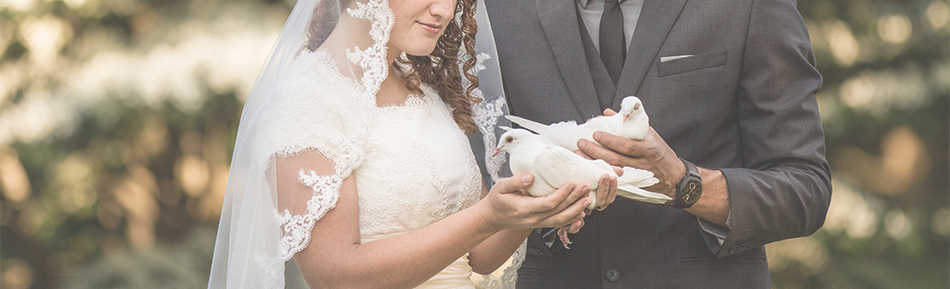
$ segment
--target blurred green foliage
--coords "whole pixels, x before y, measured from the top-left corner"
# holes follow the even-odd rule
[[[205,288],[231,151],[244,97],[294,1],[274,0],[6,0],[0,3],[0,280],[1,288]],[[950,112],[950,9],[946,0],[799,0],[799,7],[808,26],[824,85],[818,97],[827,140],[827,155],[833,171],[834,195],[825,227],[812,236],[777,242],[767,246],[774,288],[950,288]]]

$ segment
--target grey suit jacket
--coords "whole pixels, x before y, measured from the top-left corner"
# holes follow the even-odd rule
[[[625,95],[640,96],[657,132],[680,157],[710,169],[721,169],[727,181],[731,209],[723,244],[700,226],[711,226],[683,210],[619,199],[606,210],[588,215],[586,226],[572,238],[572,247],[548,256],[530,254],[519,271],[519,288],[766,288],[770,286],[763,244],[811,234],[822,225],[830,201],[831,185],[829,169],[824,154],[824,139],[815,97],[821,85],[806,29],[793,0],[645,0],[617,87],[603,84],[602,63],[585,51],[573,0],[486,0],[511,113],[544,123],[568,120],[584,121],[602,113],[597,100],[598,93],[614,93],[613,110]],[[675,60],[662,61],[666,56],[693,55]]]

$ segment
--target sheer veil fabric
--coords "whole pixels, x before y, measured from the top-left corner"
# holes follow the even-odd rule
[[[368,145],[381,108],[376,106],[375,96],[388,73],[387,46],[395,18],[387,0],[299,0],[293,9],[245,104],[236,138],[225,199],[218,230],[209,284],[209,288],[278,288],[293,287],[287,279],[296,276],[292,258],[309,244],[311,237],[334,232],[312,232],[314,224],[335,206],[343,180],[359,171],[372,151]],[[479,85],[472,93],[483,100],[471,107],[478,133],[466,139],[466,152],[473,152],[486,184],[491,185],[503,176],[503,156],[492,156],[491,151],[506,122],[501,116],[508,113],[490,25],[483,4],[481,0],[476,3],[476,66],[469,71],[478,77]],[[514,288],[516,269],[523,259],[525,247],[523,243],[507,264],[479,282],[485,288]],[[278,180],[291,179],[304,185],[291,188],[277,187]],[[317,170],[307,165],[311,163],[332,164],[332,169]],[[295,169],[285,170],[289,157],[296,157]],[[475,182],[460,190],[469,191],[478,186],[476,171]],[[420,88],[429,95],[432,89],[423,84]],[[469,86],[468,80],[462,77],[463,87]],[[458,57],[465,59],[464,50]]]

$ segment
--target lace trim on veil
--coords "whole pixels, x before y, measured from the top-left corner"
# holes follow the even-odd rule
[[[357,9],[347,9],[347,12],[353,17],[359,19],[366,19],[372,21],[372,26],[370,30],[370,35],[375,43],[363,51],[354,46],[353,50],[347,49],[346,53],[348,58],[352,63],[359,64],[363,69],[362,81],[364,86],[369,94],[374,95],[379,89],[381,82],[388,76],[388,68],[386,56],[387,50],[386,44],[388,43],[390,35],[389,34],[394,24],[394,15],[389,8],[388,0],[370,0],[365,5],[356,1]]]
[[[501,180],[500,171],[506,159],[503,155],[493,155],[491,148],[494,148],[497,141],[497,137],[495,131],[498,126],[498,121],[505,113],[504,109],[507,103],[504,95],[498,95],[493,101],[487,101],[482,90],[476,87],[472,92],[475,96],[483,101],[473,105],[473,118],[482,137],[484,148],[484,157],[486,169],[492,179],[492,183],[496,183]],[[517,280],[517,271],[525,259],[526,245],[526,240],[515,251],[507,263],[500,270],[484,276],[478,283],[484,288],[515,288]],[[492,58],[488,53],[478,53],[476,57],[476,64],[472,70],[476,74],[486,69],[484,62]],[[463,78],[463,83],[466,87],[470,83],[467,78]]]

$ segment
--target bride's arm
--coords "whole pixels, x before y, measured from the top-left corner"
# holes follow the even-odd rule
[[[521,229],[519,230],[505,230],[497,233],[471,250],[469,258],[469,263],[475,273],[486,275],[494,271],[499,267],[504,264],[530,233],[531,229]],[[599,200],[603,202],[603,208],[606,208],[613,200],[608,200],[608,193],[616,194],[618,184],[616,179],[611,180],[606,177],[602,177],[596,193]],[[487,188],[483,185],[482,190],[482,197],[487,196],[488,192]],[[578,231],[568,231],[575,234]]]
[[[520,176],[502,180],[492,188],[492,192],[474,206],[452,215],[418,230],[389,238],[361,244],[359,230],[359,208],[355,180],[350,176],[343,180],[339,198],[334,209],[330,210],[312,227],[310,244],[294,256],[295,261],[310,286],[316,288],[410,288],[422,283],[435,275],[458,258],[496,233],[503,230],[558,226],[572,222],[580,218],[589,201],[573,202],[588,193],[574,185],[568,185],[545,198],[526,197],[514,192],[527,186],[532,179],[529,175],[525,183]],[[315,170],[319,174],[332,175],[332,164],[322,157],[306,157],[304,154],[286,158],[276,164],[278,171],[286,171],[277,177],[278,191],[297,191],[309,189],[296,180],[294,172],[304,165]]]
[[[520,245],[530,233],[532,229],[517,229],[500,231],[469,251],[469,264],[475,273],[486,275],[491,273],[506,262],[507,260]],[[486,186],[483,185],[481,197],[485,198],[489,192]]]

